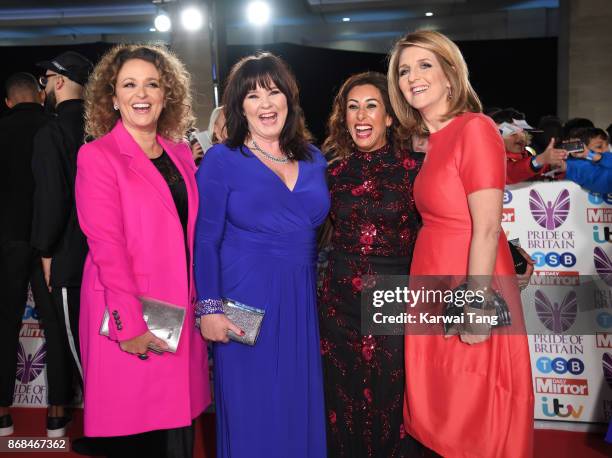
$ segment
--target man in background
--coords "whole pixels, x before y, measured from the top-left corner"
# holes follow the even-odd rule
[[[72,381],[69,370],[71,363],[59,316],[44,281],[39,255],[30,244],[33,206],[32,202],[34,183],[31,166],[33,149],[33,139],[36,132],[51,119],[43,110],[44,94],[33,75],[21,72],[9,77],[5,84],[6,97],[5,102],[10,110],[0,122],[0,213],[1,217],[0,236],[0,436],[11,435],[14,429],[9,407],[13,402],[19,341],[19,333],[27,299],[28,281],[31,285],[37,313],[41,319],[45,334],[49,413],[47,424],[47,432],[50,437],[64,437],[67,420],[61,411],[64,405],[72,400]]]
[[[83,100],[84,86],[92,69],[92,63],[79,53],[68,51],[51,60],[37,63],[45,72],[40,81],[46,93],[46,102],[55,108],[56,116],[41,128],[35,137],[32,164],[35,185],[34,204],[31,244],[40,251],[45,281],[57,308],[61,311],[68,344],[74,360],[74,368],[82,379],[79,354],[78,325],[81,280],[84,262],[87,251],[87,243],[77,221],[74,191],[76,173],[77,153],[84,140],[84,115]]]

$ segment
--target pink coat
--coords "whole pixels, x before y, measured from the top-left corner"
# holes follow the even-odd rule
[[[164,179],[124,127],[119,120],[110,133],[82,147],[78,154],[78,170],[76,182],[76,201],[80,225],[87,238],[90,251],[87,257],[82,281],[80,323],[81,351],[84,374],[84,428],[86,436],[120,436],[187,425],[210,404],[210,396],[206,344],[195,326],[193,308],[194,289],[193,270],[189,267],[189,283],[186,274],[187,264],[182,226],[169,189]],[[153,354],[145,361],[120,349],[118,342],[143,334],[147,330],[138,296],[148,296],[185,307],[187,311],[183,331],[176,354],[166,353],[161,356]],[[189,147],[158,137],[159,142],[175,164],[185,180],[189,203],[188,234],[189,256],[193,260],[193,237],[198,205],[198,194],[194,176],[195,168]],[[117,325],[114,319],[110,319],[110,338],[98,334],[106,306],[116,315],[121,324]]]

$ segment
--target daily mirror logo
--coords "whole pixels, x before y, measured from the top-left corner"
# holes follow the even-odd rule
[[[554,230],[561,226],[566,220],[569,214],[570,208],[570,196],[567,189],[562,190],[556,197],[555,201],[545,201],[537,190],[532,189],[529,194],[529,206],[533,217],[540,226],[547,230]]]
[[[536,377],[535,382],[536,393],[564,395],[587,396],[589,395],[588,386],[588,381],[584,379],[547,378],[541,377]]]

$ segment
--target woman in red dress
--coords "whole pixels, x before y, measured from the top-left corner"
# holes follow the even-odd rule
[[[505,157],[503,141],[492,120],[482,114],[480,101],[469,83],[467,67],[458,47],[444,35],[430,31],[419,31],[405,36],[397,42],[391,54],[388,77],[391,100],[399,121],[416,135],[429,135],[429,145],[425,162],[414,184],[414,197],[424,224],[418,235],[410,275],[467,276],[468,282],[493,276],[497,279],[514,277],[514,267],[506,239],[501,227],[502,199],[505,180]],[[489,329],[475,332],[466,325],[457,336],[429,335],[405,335],[406,389],[404,403],[404,420],[406,431],[435,452],[446,457],[528,457],[532,455],[533,417],[533,396],[528,342],[525,333],[489,333]],[[500,289],[508,304],[521,304],[516,284]],[[524,322],[519,306],[512,309],[513,329]]]

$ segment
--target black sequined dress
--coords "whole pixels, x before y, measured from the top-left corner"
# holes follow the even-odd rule
[[[328,171],[333,229],[328,260],[319,294],[319,314],[326,401],[328,457],[396,457],[413,456],[414,441],[403,432],[402,417],[404,382],[404,336],[361,336],[360,296],[362,275],[408,275],[412,253],[420,223],[412,193],[413,183],[422,163],[422,155],[414,153],[394,153],[387,147],[368,153],[356,151],[348,158],[331,163]]]

